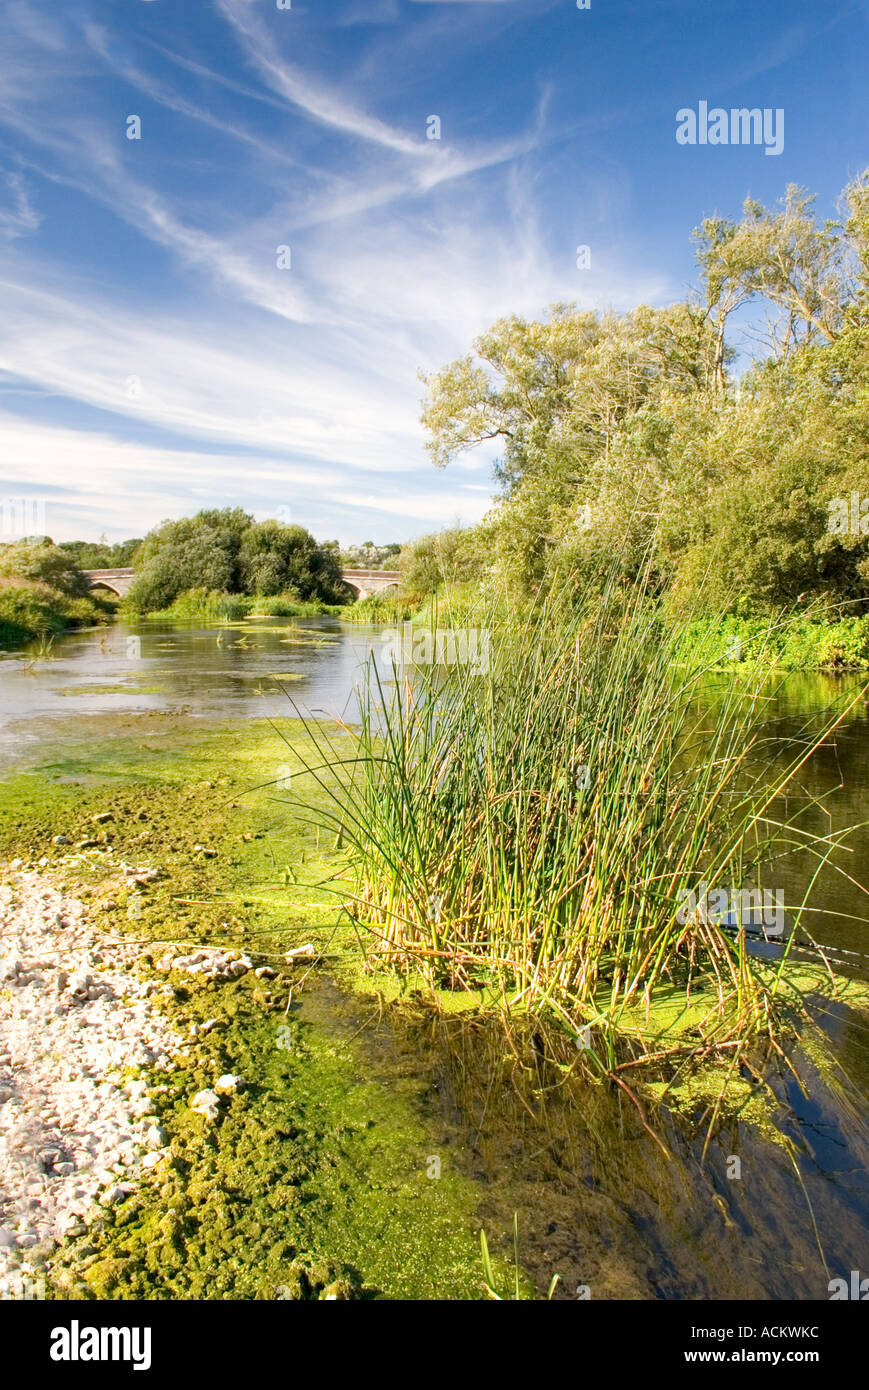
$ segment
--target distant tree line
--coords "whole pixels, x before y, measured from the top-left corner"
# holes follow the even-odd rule
[[[397,568],[398,558],[402,548],[397,542],[378,546],[369,540],[359,545],[339,549],[339,555],[342,567],[378,570],[389,570]]]
[[[132,564],[134,555],[142,544],[142,537],[111,544],[104,540],[98,542],[78,541],[60,542],[58,548],[71,557],[77,566],[83,570],[119,568],[129,568]]]

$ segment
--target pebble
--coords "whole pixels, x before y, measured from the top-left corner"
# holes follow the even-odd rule
[[[204,1117],[212,1120],[216,1119],[219,1112],[219,1096],[212,1089],[204,1089],[197,1093],[191,1101],[191,1108]]]
[[[28,1261],[42,1261],[54,1242],[98,1218],[99,1208],[121,1201],[136,1188],[129,1179],[165,1158],[166,1135],[156,1120],[147,1082],[128,1073],[156,1059],[158,1066],[171,1066],[181,1040],[157,1007],[159,995],[133,973],[140,948],[105,934],[89,921],[84,904],[56,886],[41,871],[24,870],[19,859],[7,867],[16,876],[0,885],[0,996],[0,1300],[10,1296],[20,1278],[19,1258],[29,1250]]]

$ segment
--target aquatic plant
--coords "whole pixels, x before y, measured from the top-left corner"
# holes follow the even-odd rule
[[[741,930],[732,933],[708,914],[680,910],[693,891],[768,882],[784,856],[808,850],[822,867],[834,853],[841,835],[816,836],[805,825],[807,797],[796,811],[780,811],[783,795],[829,730],[829,723],[785,744],[764,730],[774,654],[761,640],[738,669],[711,676],[721,652],[696,629],[667,622],[642,584],[629,588],[612,579],[577,602],[551,594],[518,619],[495,602],[474,616],[475,630],[487,632],[487,662],[453,659],[450,664],[406,664],[423,643],[418,629],[408,652],[400,647],[388,681],[372,657],[360,691],[355,753],[334,746],[325,725],[306,725],[322,757],[304,764],[328,796],[311,815],[334,830],[348,853],[353,918],[371,960],[422,978],[434,989],[465,989],[506,1011],[531,1010],[575,1034],[578,1059],[622,1084],[619,1067],[680,1056],[746,1059],[757,1038],[778,1049],[787,946],[777,970],[760,969]],[[808,899],[792,905],[803,932]],[[667,1040],[655,1020],[663,1002]],[[440,649],[432,632],[427,651]]]

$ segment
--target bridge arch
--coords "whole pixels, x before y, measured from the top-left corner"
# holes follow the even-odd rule
[[[115,594],[118,598],[124,598],[129,591],[134,577],[134,572],[132,568],[120,568],[112,570],[88,570],[82,571],[89,582],[91,590],[104,589]]]
[[[397,571],[385,571],[354,569],[342,569],[342,580],[357,594],[357,600],[366,598],[390,588],[397,588],[401,581],[401,574]]]

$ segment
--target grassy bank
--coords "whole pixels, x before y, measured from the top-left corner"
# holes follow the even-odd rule
[[[140,615],[126,604],[129,615],[164,620],[193,620],[211,621],[225,619],[233,620],[254,615],[288,617],[298,616],[343,615],[346,611],[343,606],[325,604],[318,601],[304,601],[291,594],[256,596],[224,593],[205,589],[197,589],[183,592],[169,608],[151,611]]]
[[[374,1036],[372,1000],[355,1004],[328,982],[352,935],[340,919],[334,896],[313,886],[333,870],[331,852],[268,791],[247,794],[289,758],[270,725],[195,733],[159,716],[143,716],[108,736],[96,718],[83,747],[51,749],[44,767],[0,783],[0,856],[36,863],[80,895],[96,922],[142,942],[141,972],[151,976],[159,941],[193,947],[208,943],[243,949],[276,974],[208,984],[181,973],[169,973],[170,995],[162,1006],[191,1043],[177,1070],[146,1075],[163,1126],[172,1140],[169,1156],[125,1202],[95,1214],[84,1234],[67,1242],[51,1267],[49,1296],[99,1298],[482,1298],[476,1187],[447,1158],[436,1182],[428,1160],[439,1144],[420,1116],[421,1083],[409,1076],[401,1048]],[[246,1078],[218,1128],[189,1109],[191,1095],[226,1070]],[[282,959],[288,948],[310,941],[318,948],[317,964],[293,968]],[[135,885],[123,872],[123,863],[155,868],[153,881]],[[217,1020],[199,1039],[190,1036],[192,1024]],[[52,843],[61,834],[71,846]]]
[[[755,659],[762,650],[765,662],[782,670],[821,670],[826,671],[869,670],[869,616],[847,616],[835,621],[791,615],[782,615],[781,620],[731,616],[697,619],[687,625],[686,634],[689,639],[703,644],[722,666],[736,665]]]
[[[410,619],[420,609],[421,603],[419,595],[400,593],[390,589],[357,601],[342,611],[341,616],[346,620],[357,624],[390,625]]]
[[[116,609],[109,601],[88,597],[71,597],[43,583],[8,580],[0,580],[0,647],[15,647],[42,636],[56,635],[76,627],[91,625],[110,621]]]
[[[757,657],[762,648],[764,663],[779,670],[869,671],[869,615],[832,617],[819,613],[783,612],[779,615],[753,616],[710,614],[699,616],[695,613],[687,622],[680,620],[680,626],[689,642],[700,642],[713,664],[723,667],[738,665]],[[388,591],[357,602],[340,613],[348,622],[393,626],[410,619],[422,624],[458,625],[471,623],[484,602],[480,589],[469,583],[451,583],[424,597],[417,593]],[[532,600],[515,605],[511,620],[518,625],[533,619],[536,605]],[[662,605],[662,622],[672,621],[666,600]]]

